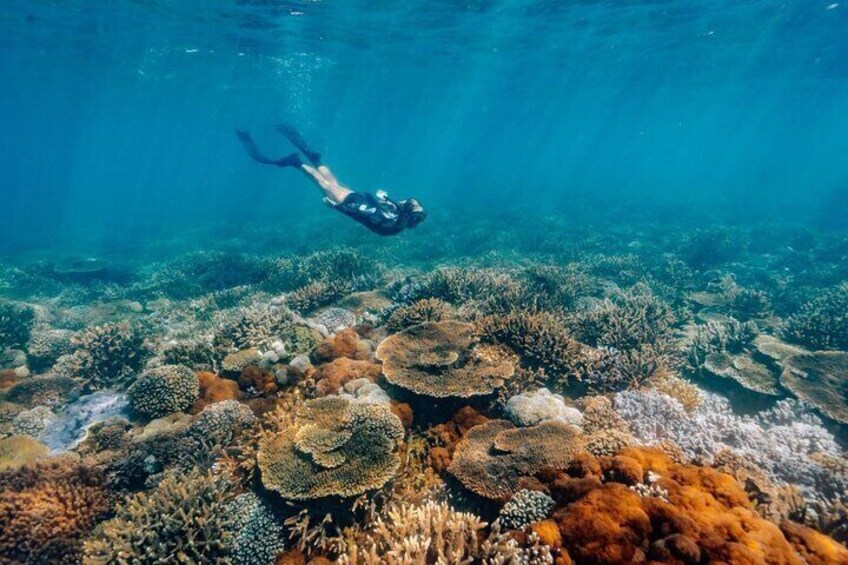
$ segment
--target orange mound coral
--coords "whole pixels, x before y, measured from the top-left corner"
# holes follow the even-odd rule
[[[317,389],[324,394],[334,394],[347,383],[355,379],[364,378],[374,382],[380,377],[381,371],[380,365],[362,360],[354,360],[346,357],[342,357],[318,367],[313,377],[316,382]]]
[[[426,432],[430,439],[448,452],[448,459],[452,455],[456,445],[471,428],[483,424],[490,419],[483,415],[474,408],[470,406],[466,406],[459,409],[450,420],[432,427]]]
[[[450,321],[420,324],[388,337],[377,348],[376,355],[383,363],[383,374],[388,382],[421,395],[440,398],[449,397],[465,398],[492,393],[514,374],[514,365],[496,349],[490,346],[480,345],[473,325]]]
[[[507,498],[518,490],[521,478],[534,475],[546,466],[564,468],[582,448],[583,439],[579,429],[558,420],[547,420],[535,426],[518,428],[504,420],[490,420],[484,424],[471,429],[458,445],[448,471],[458,479],[469,490],[482,497],[498,500]]]
[[[207,405],[226,400],[236,400],[240,397],[238,384],[234,381],[220,377],[211,372],[197,372],[199,382],[200,392],[199,397],[190,411],[191,414],[196,414],[203,410]]]
[[[334,336],[326,339],[317,345],[311,354],[312,360],[316,365],[334,360],[343,357],[352,359],[356,358],[357,350],[358,334],[352,329],[345,329]]]
[[[238,387],[242,390],[261,395],[268,395],[273,394],[278,391],[278,387],[275,374],[273,372],[254,366],[247,366],[241,373],[238,379]]]
[[[774,524],[760,517],[753,509],[744,490],[732,477],[709,468],[677,464],[659,450],[630,447],[617,456],[599,458],[600,476],[595,465],[571,466],[552,480],[549,472],[539,476],[549,483],[552,495],[559,504],[552,517],[558,524],[564,549],[578,563],[613,564],[637,562],[672,563],[794,564],[811,563],[844,563],[845,550],[830,538],[794,524],[786,526],[783,532]]]
[[[0,563],[36,563],[69,564],[79,563],[83,540],[99,521],[108,517],[113,505],[112,500],[104,485],[106,479],[98,472],[63,458],[0,473]]]

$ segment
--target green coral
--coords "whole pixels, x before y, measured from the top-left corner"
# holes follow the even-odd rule
[[[197,375],[187,367],[178,365],[164,365],[150,370],[137,379],[128,390],[127,394],[130,405],[134,412],[146,418],[155,419],[175,412],[188,410],[198,398],[199,392],[199,381]]]

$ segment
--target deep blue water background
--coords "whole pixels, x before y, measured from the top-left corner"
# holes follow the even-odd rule
[[[259,166],[245,158],[231,130],[249,127],[269,154],[288,150],[270,126],[284,119],[299,126],[344,183],[361,190],[386,189],[396,196],[418,195],[435,218],[411,237],[424,237],[443,212],[460,208],[486,215],[498,206],[576,216],[576,202],[645,210],[649,221],[670,222],[687,214],[736,222],[817,222],[827,210],[838,218],[848,180],[848,4],[816,0],[501,1],[402,1],[139,0],[47,1],[5,0],[0,7],[0,189],[4,212],[0,230],[1,251],[76,249],[94,252],[135,246],[201,229],[240,229],[260,225],[286,231],[303,217],[314,217],[333,229],[347,223],[321,206],[319,195],[298,173]]]

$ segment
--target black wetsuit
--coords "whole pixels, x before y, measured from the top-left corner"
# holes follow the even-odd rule
[[[334,208],[362,224],[375,233],[385,236],[395,235],[403,231],[406,227],[397,203],[386,196],[380,197],[370,193],[358,192],[351,192],[341,204],[328,203]]]

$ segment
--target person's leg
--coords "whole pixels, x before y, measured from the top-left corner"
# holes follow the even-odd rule
[[[321,167],[317,169],[305,164],[300,168],[322,191],[325,197],[336,204],[341,204],[353,191],[338,184],[333,177],[329,178],[322,173],[321,168],[326,169],[326,167]]]
[[[321,167],[321,158],[320,154],[312,150],[305,141],[297,130],[293,127],[286,124],[279,124],[276,129],[292,143],[297,149],[303,153],[314,167]]]
[[[260,153],[249,133],[242,130],[236,130],[236,134],[248,155],[254,160],[260,163],[284,167],[299,167],[303,165],[301,158],[296,152],[276,160],[267,157]]]

